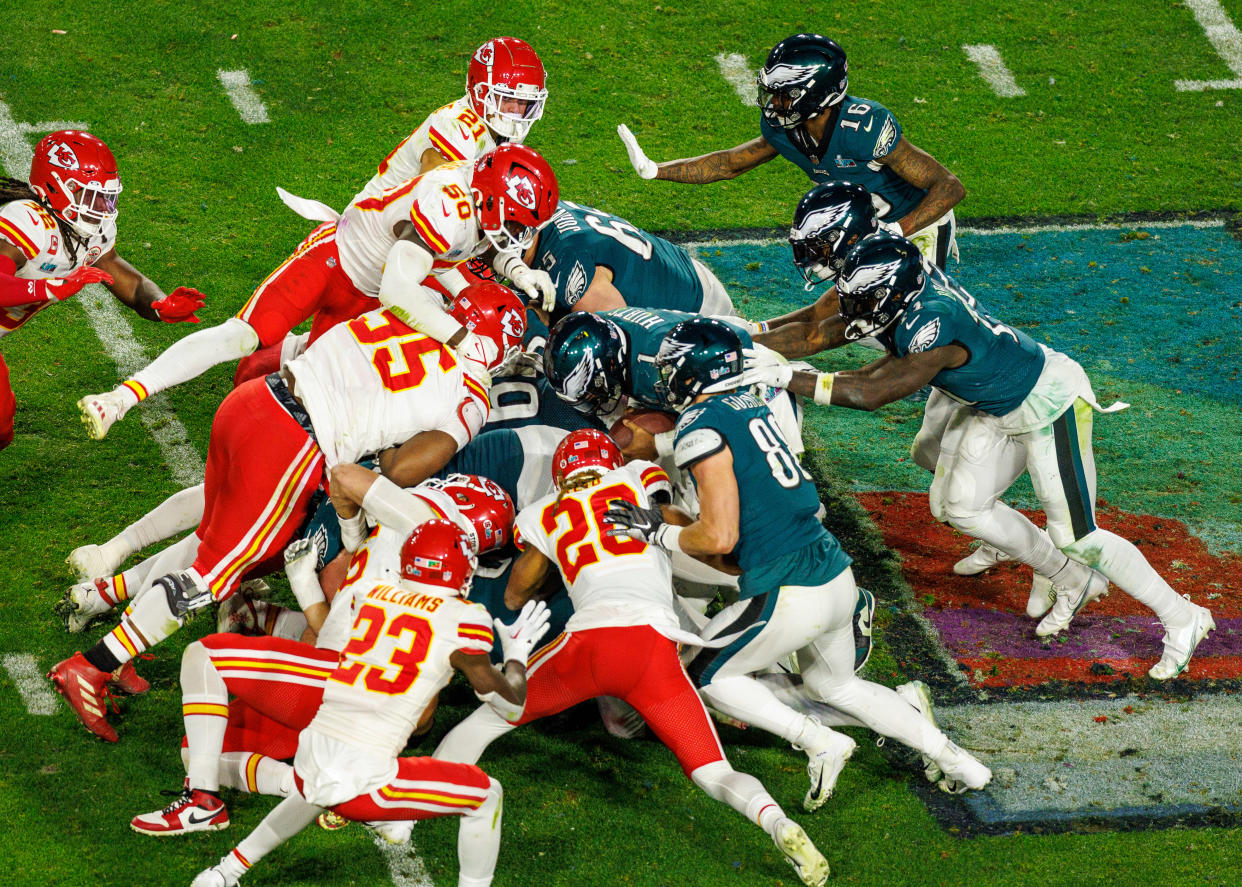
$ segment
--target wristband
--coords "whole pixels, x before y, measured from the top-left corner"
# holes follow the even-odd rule
[[[657,530],[651,539],[652,543],[668,551],[685,551],[680,547],[679,538],[684,528],[679,526],[668,524],[662,524]]]
[[[341,534],[341,544],[344,549],[352,553],[359,549],[367,537],[366,513],[360,509],[354,516],[347,518],[337,516]]]
[[[759,334],[769,333],[770,329],[770,324],[766,321],[760,321],[755,323],[756,327],[756,332]]]
[[[312,571],[309,577],[295,581],[291,575],[290,580],[290,586],[301,610],[305,613],[312,605],[326,603],[326,597],[315,573]]]
[[[526,267],[522,255],[516,252],[498,252],[493,262],[493,269],[502,276],[511,280],[513,270],[518,266]]]
[[[661,459],[665,458],[673,454],[675,448],[676,430],[673,429],[666,432],[661,432],[653,435],[657,457]]]
[[[835,373],[819,373],[816,378],[814,392],[814,402],[821,405],[827,406],[831,405],[831,398]]]

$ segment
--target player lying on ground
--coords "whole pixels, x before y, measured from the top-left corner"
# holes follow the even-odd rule
[[[1039,637],[1061,633],[1084,606],[1107,591],[1109,580],[1156,613],[1165,629],[1162,657],[1147,673],[1156,680],[1168,680],[1183,672],[1198,645],[1215,626],[1210,611],[1177,594],[1153,569],[1135,544],[1095,524],[1096,473],[1091,443],[1093,410],[1100,409],[1088,378],[1079,363],[995,319],[961,286],[923,259],[909,240],[876,233],[860,241],[847,256],[837,282],[846,337],[876,336],[889,352],[884,358],[857,370],[825,374],[794,373],[759,356],[751,361],[750,378],[781,384],[820,403],[871,411],[931,384],[971,407],[959,413],[942,438],[929,503],[934,517],[1005,552],[1050,578],[1058,590],[1054,604],[1035,629]],[[1048,519],[1046,534],[999,499],[1002,494],[1026,471]]]

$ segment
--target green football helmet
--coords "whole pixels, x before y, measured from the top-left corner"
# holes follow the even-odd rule
[[[771,50],[757,78],[763,117],[772,126],[787,130],[796,129],[828,108],[841,102],[846,93],[848,81],[848,66],[844,50],[835,42],[821,35],[802,33],[784,39]]]
[[[667,401],[673,409],[681,411],[698,395],[730,390],[743,386],[743,344],[736,329],[724,322],[711,318],[697,317],[679,323],[667,334],[662,342],[655,361]]]
[[[622,330],[608,318],[588,312],[571,312],[553,326],[544,350],[544,366],[546,378],[558,396],[583,414],[604,416],[613,413],[629,390],[628,343]]]
[[[834,281],[840,273],[846,254],[862,238],[879,230],[879,222],[870,194],[862,185],[840,181],[830,181],[814,186],[799,202],[795,211],[789,237],[794,262],[806,282],[806,288],[811,289],[820,283]]]
[[[866,237],[857,243],[847,255],[836,283],[839,297],[839,314],[848,323],[843,334],[850,341],[881,334],[897,321],[913,297],[922,290],[926,277],[923,257],[916,246],[905,238],[882,232]]]

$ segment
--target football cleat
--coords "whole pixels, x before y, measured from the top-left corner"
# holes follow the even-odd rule
[[[94,544],[87,544],[74,549],[66,559],[66,563],[72,568],[80,582],[98,578],[112,576],[123,559],[118,559],[104,551],[106,547]]]
[[[807,773],[810,785],[803,802],[805,810],[813,811],[822,806],[832,794],[837,780],[846,763],[856,749],[856,743],[850,737],[827,728],[821,728],[821,733],[814,744],[808,744],[802,748],[808,755]]]
[[[864,667],[869,658],[872,648],[873,638],[872,633],[876,603],[874,595],[866,589],[860,587],[853,625],[856,654],[854,670],[856,674]]]
[[[827,884],[830,872],[829,864],[800,826],[789,819],[785,819],[776,826],[774,841],[788,862],[792,865],[800,880],[810,887],[822,887]]]
[[[77,403],[82,422],[86,427],[89,437],[95,440],[103,440],[113,424],[122,418],[129,409],[129,405],[116,390],[82,397]]]
[[[1185,670],[1199,643],[1216,627],[1211,612],[1206,608],[1191,604],[1190,616],[1185,622],[1174,627],[1166,627],[1166,633],[1163,639],[1164,650],[1161,659],[1147,672],[1152,679],[1164,681],[1174,678]]]
[[[191,883],[191,887],[235,887],[239,884],[241,876],[247,871],[249,866],[248,862],[239,861],[240,854],[234,850],[220,860],[218,864],[199,873]]]
[[[955,563],[953,569],[954,573],[964,576],[973,576],[981,573],[1001,562],[1013,560],[1011,556],[986,543],[982,543],[968,555]]]
[[[1035,572],[1026,608],[1027,615],[1032,618],[1042,618],[1053,605],[1056,595],[1052,582],[1048,577]]]
[[[257,636],[263,634],[262,626],[265,621],[268,605],[265,601],[253,601],[246,589],[242,588],[218,605],[216,630],[220,633],[237,633],[248,636]]]
[[[943,771],[944,777],[937,783],[943,791],[954,794],[959,794],[969,790],[978,790],[984,788],[991,780],[992,774],[989,768],[972,755],[949,740],[943,751],[936,756],[936,762]]]
[[[97,579],[72,585],[52,609],[65,620],[66,630],[71,633],[80,633],[99,617],[109,612],[113,608],[103,596],[107,580],[103,579]]]
[[[128,695],[140,695],[150,690],[150,683],[138,674],[132,661],[125,663],[112,673],[108,682],[110,688]]]
[[[894,690],[902,699],[915,708],[934,726],[938,727],[934,714],[934,705],[929,688],[921,681],[916,680],[897,686]],[[939,764],[928,755],[921,755],[924,774],[928,781],[934,783],[938,782],[944,774]]]
[[[193,832],[221,830],[229,825],[228,811],[220,798],[202,790],[187,788],[179,792],[163,792],[167,795],[175,795],[176,799],[163,809],[134,817],[130,824],[133,831],[156,837],[177,836]]]
[[[366,821],[362,823],[367,829],[387,843],[394,845],[408,844],[412,834],[414,820],[394,820],[392,821]]]
[[[107,722],[106,717],[110,696],[106,687],[111,675],[94,667],[80,652],[76,652],[73,656],[56,664],[47,675],[51,680],[57,692],[61,694],[84,726],[90,731],[106,741],[115,742],[119,739],[116,732]]]
[[[1036,627],[1036,634],[1041,637],[1053,636],[1068,627],[1076,614],[1092,601],[1106,594],[1109,586],[1108,579],[1095,570],[1090,570],[1084,583],[1079,587],[1064,587],[1052,583],[1056,594],[1054,604]]]
[[[316,820],[317,825],[322,829],[330,831],[339,830],[348,827],[351,821],[332,810],[326,810],[318,816]]]

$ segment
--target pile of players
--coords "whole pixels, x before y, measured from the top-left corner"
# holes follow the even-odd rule
[[[847,95],[845,54],[830,39],[803,33],[776,45],[760,73],[761,138],[724,152],[654,165],[624,126],[619,130],[640,176],[698,183],[731,177],[781,154],[821,181],[798,204],[789,241],[809,288],[831,284],[811,306],[762,324],[740,319],[715,275],[680,248],[606,212],[562,200],[550,165],[522,141],[547,100],[543,64],[524,41],[498,37],[472,55],[465,97],[436,111],[389,155],[344,212],[282,192],[287,204],[319,224],[228,322],[189,335],[112,391],[82,398],[83,419],[96,439],[143,400],[229,359],[240,359],[235,386],[215,414],[204,484],[178,493],[104,544],[79,547],[69,559],[82,578],[59,605],[72,632],[125,605],[119,624],[93,646],[54,666],[50,678],[89,731],[115,742],[108,694],[146,689],[131,660],[177,630],[195,610],[218,603],[218,632],[190,645],[182,661],[185,787],[165,809],[134,817],[133,829],[156,836],[222,828],[229,822],[221,787],[283,797],[261,824],[194,885],[234,885],[255,861],[312,822],[361,821],[398,843],[421,817],[461,815],[459,885],[490,885],[499,844],[501,786],[474,765],[492,740],[516,726],[597,697],[609,730],[631,736],[644,724],[673,751],[690,780],[764,829],[806,885],[827,882],[828,862],[755,778],[730,768],[708,712],[775,733],[807,754],[806,810],[822,806],[856,745],[832,726],[866,726],[919,752],[928,778],[950,791],[983,788],[991,771],[936,728],[926,687],[917,681],[894,690],[859,677],[875,599],[855,586],[848,556],[818,520],[823,506],[800,460],[802,401],[871,410],[933,385],[914,457],[931,471],[933,514],[987,544],[958,566],[978,572],[1005,556],[1031,565],[1036,577],[1030,608],[1040,635],[1057,633],[1112,581],[1159,613],[1168,634],[1153,679],[1175,677],[1213,626],[1210,613],[1175,594],[1128,541],[1095,526],[1090,384],[1077,363],[996,320],[941,269],[955,249],[952,207],[965,193],[955,176],[905,139],[893,115],[877,103]],[[43,182],[0,212],[0,298],[23,299],[16,276],[50,276],[22,307],[28,314],[86,284],[95,246],[73,256],[68,276],[30,265],[43,241],[20,243],[22,211],[61,227],[91,221],[104,248],[115,238],[116,165],[104,146],[83,133],[53,133],[35,153],[68,197],[51,199]],[[400,757],[411,732],[425,732],[454,669],[462,672],[483,703],[426,757]],[[134,271],[133,288],[113,291],[163,320],[189,319],[203,299],[187,289],[166,297]],[[885,351],[883,359],[851,372],[819,373],[787,361],[850,341]],[[1028,469],[1049,518],[1043,531],[998,498]],[[285,566],[298,611],[257,597],[258,578]],[[653,434],[633,410],[673,413],[674,428]],[[153,557],[116,572],[138,549],[185,534]]]

